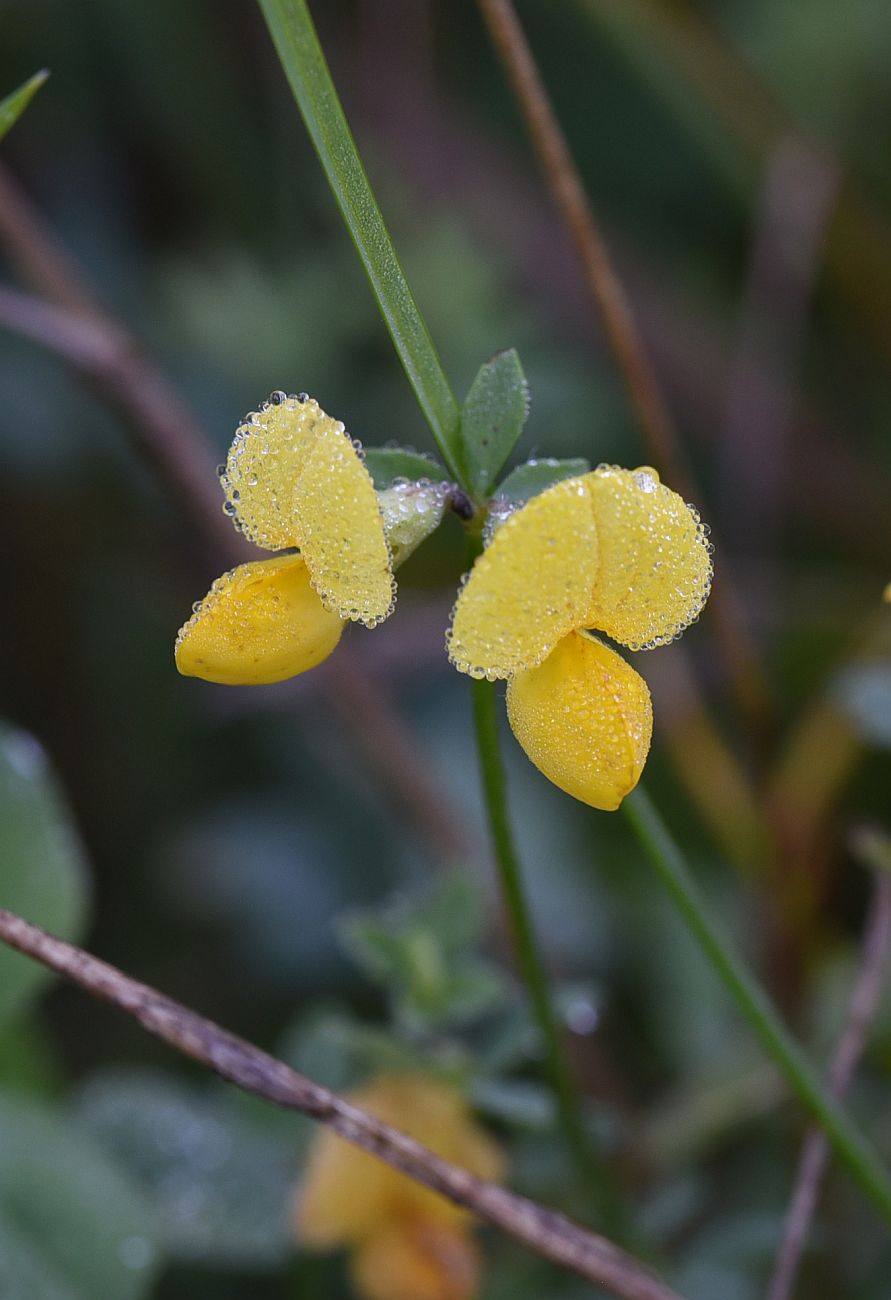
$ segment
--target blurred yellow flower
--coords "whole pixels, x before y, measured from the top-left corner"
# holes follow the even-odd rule
[[[352,1251],[352,1272],[357,1291],[368,1300],[470,1300],[479,1286],[480,1262],[469,1213],[323,1128],[313,1143],[306,1172],[295,1201],[294,1220],[296,1237],[306,1248],[321,1250],[345,1246]],[[431,1078],[408,1074],[379,1077],[347,1099],[385,1122],[417,1139],[442,1157],[485,1179],[500,1179],[504,1171],[503,1155],[490,1138],[474,1123],[462,1098],[452,1087]]]
[[[592,472],[556,483],[506,518],[473,568],[456,604],[448,637],[449,656],[458,669],[472,676],[508,680],[507,706],[512,729],[533,763],[560,788],[593,807],[613,810],[638,782],[650,746],[653,710],[645,681],[615,652],[586,629],[596,628],[633,651],[670,643],[700,614],[711,587],[712,567],[707,532],[695,509],[660,483],[656,470],[602,466]]]
[[[391,558],[378,498],[371,477],[344,426],[324,413],[314,399],[277,392],[239,426],[221,474],[225,511],[248,539],[263,549],[291,552],[266,560],[241,565],[217,580],[178,634],[174,656],[180,673],[226,684],[259,684],[279,681],[310,669],[327,657],[338,643],[346,619],[374,626],[390,614],[396,597]]]

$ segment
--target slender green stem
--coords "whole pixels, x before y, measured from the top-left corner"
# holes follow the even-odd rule
[[[724,985],[797,1096],[824,1131],[835,1152],[886,1220],[891,1221],[891,1179],[858,1129],[840,1105],[824,1089],[809,1062],[784,1025],[772,1002],[710,919],[702,896],[689,874],[682,855],[648,795],[640,787],[621,804],[628,821],[658,873],[676,908]]]
[[[627,1237],[624,1216],[607,1169],[585,1127],[581,1104],[570,1074],[523,885],[521,870],[508,814],[505,779],[499,744],[497,711],[494,684],[484,680],[473,681],[473,706],[478,755],[489,825],[501,887],[519,965],[532,1002],[534,1013],[544,1044],[548,1074],[557,1104],[559,1121],[582,1189],[589,1196],[604,1230],[617,1237]]]
[[[433,343],[405,277],[355,145],[315,31],[305,0],[259,0],[260,4],[297,103],[323,169],[369,279],[397,352],[448,468],[462,487],[468,490],[460,440],[460,410]]]

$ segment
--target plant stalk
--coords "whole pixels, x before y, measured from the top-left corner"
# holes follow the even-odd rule
[[[887,1221],[891,1224],[891,1179],[856,1126],[836,1100],[824,1088],[809,1062],[783,1023],[771,1000],[713,923],[698,889],[690,876],[681,853],[647,793],[640,786],[622,803],[622,809],[633,831],[656,870],[678,912],[736,1004],[784,1076],[792,1091],[820,1125],[841,1162]]]
[[[425,323],[405,277],[345,117],[305,0],[258,0],[305,125],[371,285],[396,351],[450,473],[468,490],[460,441],[460,410]]]
[[[478,756],[487,815],[501,889],[516,955],[544,1046],[547,1072],[556,1103],[559,1123],[582,1190],[603,1227],[619,1239],[627,1239],[627,1223],[605,1162],[597,1150],[584,1122],[581,1101],[571,1077],[528,904],[508,812],[505,777],[499,743],[497,706],[494,683],[484,680],[473,681],[473,709]]]

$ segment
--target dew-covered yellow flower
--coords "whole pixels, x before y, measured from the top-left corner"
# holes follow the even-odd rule
[[[470,1300],[478,1288],[480,1265],[469,1213],[324,1129],[316,1135],[305,1176],[295,1198],[294,1225],[298,1242],[311,1249],[349,1248],[355,1287],[366,1300]],[[499,1179],[505,1170],[501,1151],[472,1119],[464,1101],[452,1087],[428,1077],[406,1074],[379,1077],[349,1098],[356,1105],[421,1142],[441,1156],[484,1179]]]
[[[614,810],[638,782],[650,746],[653,710],[647,685],[620,655],[589,631],[594,628],[631,650],[649,649],[671,642],[699,615],[710,591],[712,568],[707,532],[695,509],[663,485],[654,469],[601,466],[595,471],[558,482],[506,518],[474,566],[457,600],[448,637],[449,656],[458,669],[472,676],[508,680],[507,705],[512,728],[533,763],[560,788],[593,807]]]
[[[395,596],[391,557],[375,487],[355,444],[340,423],[324,413],[314,399],[277,392],[239,425],[220,476],[225,498],[223,509],[247,538],[263,550],[285,552],[272,558],[240,565],[216,581],[177,636],[175,655],[180,673],[226,684],[256,684],[280,681],[316,666],[334,650],[348,619],[374,627],[391,613]]]

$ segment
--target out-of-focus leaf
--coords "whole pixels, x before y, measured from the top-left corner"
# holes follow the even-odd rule
[[[495,495],[506,500],[512,504],[520,505],[560,481],[589,472],[591,467],[589,462],[582,458],[559,459],[545,458],[528,461],[517,467],[499,484]]]
[[[343,938],[350,952],[369,974],[389,990],[397,1019],[410,1030],[425,1030],[472,1021],[504,1004],[505,983],[496,969],[467,951],[483,924],[482,898],[470,879],[454,873],[427,896],[419,900],[400,899],[383,909],[352,913],[342,926]]]
[[[851,664],[839,672],[834,681],[834,693],[843,711],[868,741],[882,748],[891,748],[891,663],[887,662]]]
[[[5,1023],[0,1034],[0,1089],[23,1092],[31,1096],[50,1096],[60,1089],[60,1071],[54,1059],[52,1049],[41,1025],[26,1012],[20,1020]]]
[[[395,447],[365,447],[364,452],[365,464],[374,481],[375,486],[378,490],[389,487],[394,481],[401,479],[416,481],[425,479],[438,482],[446,478],[447,474],[440,464],[431,457],[407,448]]]
[[[16,122],[27,107],[33,97],[50,75],[47,70],[42,70],[33,76],[16,90],[0,101],[0,141]]]
[[[261,1269],[277,1267],[287,1258],[291,1245],[288,1216],[291,1193],[298,1171],[297,1125],[287,1124],[287,1134],[294,1133],[293,1147],[281,1139],[285,1125],[266,1128],[245,1111],[231,1095],[216,1087],[190,1088],[159,1073],[131,1071],[96,1076],[83,1088],[78,1105],[81,1121],[93,1137],[125,1167],[153,1206],[161,1240],[171,1257],[223,1266]]]
[[[370,1076],[382,1073],[413,1071],[429,1073],[434,1069],[452,1076],[466,1068],[466,1060],[462,1053],[457,1060],[453,1050],[438,1043],[436,1053],[417,1048],[388,1031],[356,1019],[346,1012],[327,1008],[316,1008],[290,1026],[278,1046],[277,1055],[302,1073],[338,1092],[348,1091]]]
[[[89,1138],[76,1131],[69,1119],[10,1094],[0,1094],[0,1295],[16,1300],[139,1300],[151,1286],[159,1259],[151,1208],[121,1170]]]
[[[472,489],[480,494],[488,491],[521,435],[529,410],[528,386],[517,351],[511,349],[499,353],[481,367],[470,389],[462,410],[461,435],[464,459]]]
[[[512,1126],[534,1129],[546,1129],[552,1125],[554,1117],[554,1107],[552,1095],[547,1088],[526,1080],[481,1077],[476,1079],[471,1087],[470,1094],[474,1106],[486,1115]]]
[[[56,787],[44,751],[31,735],[0,724],[0,905],[63,937],[75,940],[81,935],[86,913],[87,881],[82,851],[67,810]],[[2,946],[0,950],[0,1024],[20,1010],[24,1003],[51,977],[49,972],[34,962]]]

